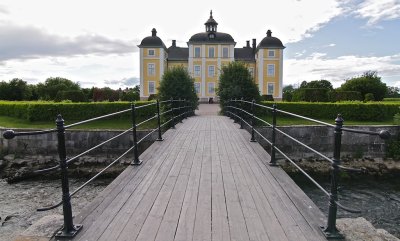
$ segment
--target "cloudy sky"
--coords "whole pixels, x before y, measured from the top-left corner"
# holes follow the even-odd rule
[[[181,0],[155,0],[148,2],[125,0],[1,0],[0,5],[0,81],[21,78],[30,83],[44,82],[47,77],[64,77],[80,83],[82,87],[107,86],[114,88],[127,86],[131,87],[139,83],[139,58],[137,46],[144,37],[151,35],[151,29],[155,27],[168,48],[174,38],[179,46],[184,47],[191,35],[204,31],[204,22],[208,19],[210,8],[218,24],[218,31],[230,33],[237,43],[236,47],[244,47],[245,41],[256,38],[258,42],[266,36],[266,30],[271,29],[274,36],[280,38],[286,47],[284,59],[284,85],[297,84],[304,80],[328,79],[337,87],[346,79],[363,73],[368,70],[376,70],[384,82],[391,86],[400,86],[400,0],[281,0],[245,1],[238,4],[227,0],[204,0],[200,3]]]

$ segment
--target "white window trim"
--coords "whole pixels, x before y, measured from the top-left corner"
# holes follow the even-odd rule
[[[200,77],[201,75],[201,66],[199,65],[194,65],[193,69],[193,73],[195,77]],[[198,74],[196,74],[196,67],[200,68],[199,69]]]
[[[148,55],[149,56],[154,56],[153,57],[157,54],[155,54],[155,49],[149,49],[148,50],[147,56]],[[152,50],[154,54],[152,55],[150,53],[151,50]]]
[[[215,94],[215,87],[215,82],[208,82],[207,86],[208,88],[207,92],[209,93],[207,94]],[[213,90],[214,90],[213,92],[210,92],[210,84],[214,85],[213,86]]]
[[[195,93],[197,94],[201,94],[201,83],[200,82],[196,82],[194,83],[195,87],[195,92],[196,90],[196,84],[198,87],[198,92]]]
[[[267,76],[270,77],[274,77],[276,73],[275,64],[267,64]],[[273,73],[272,76],[269,72],[269,66],[273,66]]]
[[[275,83],[271,82],[267,82],[267,87],[266,94],[268,95],[272,95],[273,97],[275,90]],[[269,90],[268,86],[271,85],[272,85],[272,93],[270,94],[268,90]]]
[[[213,65],[209,65],[208,68],[208,77],[215,77],[215,66]],[[211,66],[214,70],[213,71],[213,75],[210,75],[210,68]]]
[[[208,56],[209,58],[215,58],[216,54],[215,56],[215,47],[211,46],[209,47],[208,48]],[[211,57],[210,54],[210,50],[213,49],[213,56]]]
[[[268,50],[268,58],[275,58],[276,56],[275,50]],[[273,54],[271,57],[270,52],[274,53]]]
[[[222,47],[222,58],[230,58],[229,57],[229,47]],[[227,49],[227,56],[225,57],[224,56],[223,52],[224,54],[224,49]]]
[[[148,76],[155,76],[156,74],[156,67],[155,63],[148,63],[147,68],[147,72]],[[150,65],[153,65],[154,67],[153,69],[153,73],[150,73],[150,67],[149,69]]]
[[[194,53],[193,54],[194,58],[201,58],[201,47],[195,46],[194,49]],[[199,49],[199,56],[196,56],[196,49]]]
[[[148,90],[149,96],[151,94],[155,94],[156,90],[155,81],[148,81]],[[152,93],[150,90],[150,83],[153,83],[154,87],[154,91]]]

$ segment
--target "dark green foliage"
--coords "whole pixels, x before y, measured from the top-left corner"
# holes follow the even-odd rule
[[[329,101],[328,94],[329,89],[323,88],[300,88],[296,90],[293,93],[292,101],[298,101],[317,102],[327,102]]]
[[[198,105],[198,98],[194,88],[194,80],[182,66],[178,66],[167,70],[162,77],[159,89],[158,96],[160,101],[168,100],[172,98],[177,99],[184,99],[191,102],[196,108]]]
[[[314,80],[309,82],[303,81],[300,86],[300,88],[307,88],[320,89],[324,89],[333,90],[333,87],[331,83],[327,80]]]
[[[71,123],[71,121],[79,121],[127,109],[129,109],[131,104],[130,102],[107,102],[85,103],[67,103],[59,102],[61,103],[47,102],[16,102],[2,101],[0,104],[0,115],[20,118],[32,121],[43,121],[54,120],[58,114],[61,114],[65,120]],[[138,110],[138,116],[152,116],[156,111],[156,106],[155,105]],[[150,103],[145,101],[139,101],[134,103],[138,106]],[[130,117],[130,111],[119,116],[121,117]]]
[[[362,100],[361,93],[357,91],[347,91],[333,90],[329,92],[328,91],[329,101],[333,102],[340,101],[360,101]]]
[[[147,100],[150,101],[155,100],[159,99],[158,98],[157,94],[150,94]]]
[[[394,101],[400,101],[400,98],[384,98],[383,101],[391,102]]]
[[[114,90],[108,87],[103,87],[105,88],[93,88],[93,100],[94,102],[109,101],[118,101],[120,98],[120,93],[118,90]]]
[[[370,121],[391,120],[396,113],[398,113],[400,104],[389,103],[379,102],[381,103],[373,102],[364,103],[360,102],[356,102],[326,103],[317,103],[295,102],[281,102],[277,104],[278,109],[280,109],[297,114],[312,118],[319,119],[330,119],[334,120],[339,112],[345,120],[362,121]],[[273,103],[269,102],[263,102],[264,105],[272,106]]]
[[[261,98],[262,101],[274,101],[273,96],[271,95],[262,95]]]
[[[400,88],[398,87],[389,86],[387,89],[387,93],[385,97],[386,98],[400,98]]]
[[[122,92],[122,96],[121,100],[124,101],[138,101],[140,98],[140,91],[139,86],[135,86],[134,88],[130,89],[128,89]]]
[[[283,87],[283,101],[288,101],[288,102],[292,101],[293,93],[295,90],[293,86],[294,85],[290,85]]]
[[[31,90],[27,84],[27,82],[20,79],[15,78],[11,80],[8,83],[4,81],[0,82],[0,100],[8,100],[15,101],[28,100],[31,98],[32,94]]]
[[[367,93],[371,93],[373,94],[376,101],[380,101],[384,98],[387,93],[387,87],[385,83],[381,82],[381,77],[379,77],[375,71],[368,71],[363,74],[363,75],[359,77],[355,77],[346,81],[346,82],[341,85],[340,90],[347,91],[359,91],[364,98]]]
[[[87,98],[83,92],[84,91],[78,90],[73,90],[69,91],[59,91],[57,94],[55,101],[58,102],[66,100],[70,100],[72,102],[86,102],[88,101]]]
[[[243,97],[246,100],[251,101],[253,98],[257,103],[261,99],[257,85],[254,83],[252,78],[248,70],[244,64],[240,62],[234,62],[230,63],[222,68],[221,74],[219,78],[219,86],[217,92],[220,101],[220,105],[224,106],[225,103],[231,99],[239,99]]]
[[[391,138],[388,142],[387,140],[386,150],[385,148],[386,153],[386,157],[398,159],[400,159],[400,134],[396,135],[398,136]]]
[[[43,83],[38,83],[37,88],[38,94],[40,99],[45,100],[55,100],[57,95],[59,91],[65,91],[80,90],[80,87],[78,83],[75,83],[70,80],[64,78],[58,77],[52,78],[54,77],[50,77]]]
[[[375,98],[373,93],[367,93],[366,95],[365,93],[364,101],[368,102],[369,101],[375,101]]]

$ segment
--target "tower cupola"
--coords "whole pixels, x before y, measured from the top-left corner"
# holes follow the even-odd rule
[[[212,9],[210,12],[210,16],[209,18],[205,24],[206,28],[206,32],[210,33],[214,33],[217,32],[217,26],[218,24],[214,19],[212,15]]]

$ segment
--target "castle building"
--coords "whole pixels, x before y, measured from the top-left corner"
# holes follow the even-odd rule
[[[157,33],[156,29],[152,28],[152,35],[144,38],[138,46],[140,50],[140,96],[142,100],[146,100],[151,94],[157,94],[157,90],[163,74],[166,69],[176,66],[182,66],[186,68],[191,76],[195,79],[195,89],[201,102],[212,98],[216,99],[216,89],[218,85],[219,74],[222,67],[232,61],[239,61],[244,62],[258,87],[261,95],[270,95],[276,100],[282,100],[282,89],[283,53],[284,47],[281,41],[277,38],[272,36],[271,30],[267,30],[267,35],[257,46],[256,39],[252,39],[252,47],[248,40],[245,47],[239,48],[235,48],[236,43],[230,34],[216,31],[218,24],[210,11],[210,16],[205,25],[205,32],[194,34],[187,43],[188,47],[180,47],[176,46],[176,40],[172,40],[172,44],[168,49]]]

